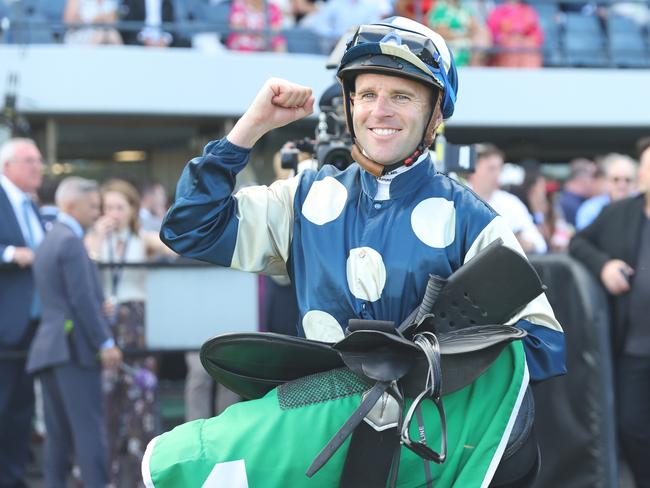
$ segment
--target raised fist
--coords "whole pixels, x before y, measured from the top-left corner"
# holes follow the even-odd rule
[[[311,88],[300,85],[278,78],[270,78],[264,85],[258,93],[250,106],[245,113],[239,120],[228,136],[229,141],[239,146],[249,148],[253,146],[258,139],[271,130],[285,125],[310,115],[313,111],[314,99]]]

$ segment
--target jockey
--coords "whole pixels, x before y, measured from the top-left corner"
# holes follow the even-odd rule
[[[202,155],[188,162],[178,183],[175,202],[166,215],[160,238],[178,254],[245,271],[288,276],[295,287],[299,312],[297,335],[330,344],[342,339],[349,319],[384,320],[399,324],[421,303],[429,274],[447,277],[496,239],[523,254],[517,240],[501,217],[467,188],[437,171],[429,149],[439,123],[453,115],[459,82],[452,55],[441,36],[412,20],[395,17],[374,24],[360,25],[348,43],[336,74],[343,88],[347,124],[354,141],[352,156],[356,162],[343,171],[327,165],[266,186],[247,187],[233,194],[236,176],[247,164],[252,147],[265,133],[311,114],[314,101],[310,88],[279,79],[268,80],[226,138],[208,143]],[[143,475],[148,486],[214,486],[207,480],[218,480],[228,486],[337,486],[345,455],[337,453],[312,479],[304,475],[308,463],[358,405],[362,392],[352,388],[351,394],[295,407],[274,390],[261,399],[233,406],[217,418],[186,424],[151,441],[143,462]],[[511,424],[529,380],[538,381],[564,373],[564,335],[547,300],[542,293],[508,322],[528,332],[522,345],[513,346],[507,374],[491,369],[476,381],[471,391],[462,390],[447,397],[449,445],[461,446],[444,465],[434,466],[423,479],[421,459],[404,454],[398,480],[399,486],[419,486],[432,479],[436,486],[481,486],[492,478]],[[490,423],[470,429],[467,412],[471,405],[481,405],[481,415],[474,421]],[[494,405],[486,408],[487,396],[489,390]],[[405,469],[410,462],[419,469]]]

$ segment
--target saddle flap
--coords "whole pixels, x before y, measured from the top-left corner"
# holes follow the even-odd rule
[[[421,351],[414,343],[403,338],[393,329],[392,333],[381,330],[356,330],[337,343],[332,345],[333,349],[339,352],[344,363],[356,373],[371,380],[388,382],[402,378],[413,366],[416,355]]]
[[[343,363],[338,353],[328,344],[301,338],[272,333],[233,333],[220,335],[209,340],[203,344],[200,354],[202,365],[212,378],[248,400],[260,398],[272,389],[284,383],[312,374],[337,368],[343,367]]]
[[[479,325],[502,324],[507,322],[519,312],[532,300],[544,292],[544,287],[537,273],[524,256],[504,245],[500,239],[491,244],[462,266],[449,277],[446,284],[438,296],[430,312],[433,316],[417,327],[417,331],[428,330],[438,333],[454,331],[461,328]]]
[[[499,343],[508,342],[519,339],[523,339],[528,333],[524,330],[513,326],[503,325],[485,325],[483,326],[474,326],[439,334],[438,338],[440,345],[441,353],[445,355],[462,354],[489,348]]]
[[[348,325],[347,332],[353,332],[359,330],[378,330],[383,331],[389,333],[395,333],[395,323],[392,321],[370,320],[366,319],[351,319],[348,321]]]

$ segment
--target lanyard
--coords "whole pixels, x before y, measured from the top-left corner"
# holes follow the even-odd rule
[[[114,234],[110,234],[116,238],[109,238],[108,248],[111,280],[111,293],[112,297],[117,297],[117,292],[119,284],[121,280],[124,269],[122,265],[125,261],[129,244],[131,239],[131,233],[129,233],[125,239],[122,251],[121,256],[116,256],[116,252],[115,246],[118,240]]]

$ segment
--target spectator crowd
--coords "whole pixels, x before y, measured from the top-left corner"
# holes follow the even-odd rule
[[[29,8],[26,17],[35,21],[43,29],[43,19],[61,26],[56,32],[59,39],[71,44],[122,44],[152,47],[191,47],[210,50],[297,52],[328,54],[339,38],[355,25],[374,22],[392,15],[409,17],[429,26],[447,39],[455,54],[457,66],[489,66],[534,68],[546,65],[602,65],[607,39],[611,39],[612,61],[615,65],[648,65],[650,8],[647,2],[566,2],[539,0],[528,2],[517,0],[498,1],[486,0],[188,0],[175,2],[171,0],[67,0],[58,20],[51,7],[42,9],[47,13],[39,16],[39,5],[47,3],[36,0]],[[558,61],[558,50],[567,49],[566,59]],[[560,33],[565,30],[567,38],[562,43]],[[574,46],[575,35],[584,38]],[[578,50],[573,58],[568,50]],[[0,19],[4,0],[0,0]],[[600,31],[593,37],[593,28]]]
[[[14,138],[0,148],[0,228],[0,269],[2,318],[0,322],[1,351],[0,428],[2,443],[0,458],[0,486],[20,486],[25,474],[34,405],[33,378],[39,383],[38,404],[42,406],[45,435],[43,470],[47,486],[64,486],[74,464],[79,467],[83,486],[134,486],[145,446],[161,430],[157,400],[157,359],[145,354],[145,269],[123,267],[122,263],[140,263],[175,256],[159,240],[157,230],[166,209],[166,193],[159,183],[144,183],[142,194],[128,181],[112,179],[99,186],[96,182],[73,176],[60,181],[55,193],[56,210],[45,204],[43,215],[37,205],[44,169],[41,154],[32,139]],[[110,264],[98,276],[91,261]]]

